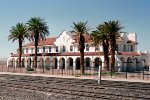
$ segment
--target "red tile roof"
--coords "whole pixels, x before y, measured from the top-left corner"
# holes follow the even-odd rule
[[[54,38],[46,38],[46,40],[43,40],[39,41],[38,46],[45,45],[54,45],[54,43],[57,37],[52,37]],[[33,46],[34,46],[34,42],[27,44],[22,47]]]
[[[122,51],[118,51],[118,55],[125,55],[134,56],[138,56],[140,55],[136,52],[128,52]]]
[[[47,56],[80,56],[80,52],[65,52],[61,53],[45,53],[44,55]],[[130,52],[118,51],[118,53],[117,51],[118,55],[122,55],[133,56],[139,56],[141,55],[136,52]],[[84,52],[84,55],[87,56],[96,56],[103,55],[103,52]],[[22,57],[29,56],[34,56],[34,54],[22,54]],[[20,55],[18,54],[12,54],[11,57],[17,57]],[[43,54],[44,53],[38,53],[38,56],[43,56]],[[145,53],[142,53],[140,54],[145,55]]]
[[[65,52],[61,53],[48,53],[44,54],[44,56],[80,56],[80,52]],[[103,55],[103,52],[84,52],[84,55],[87,56],[101,55]],[[22,54],[22,57],[29,56],[34,56],[34,54]],[[11,57],[17,57],[20,55],[18,54],[12,54]],[[43,54],[44,53],[38,53],[38,56],[43,56]]]

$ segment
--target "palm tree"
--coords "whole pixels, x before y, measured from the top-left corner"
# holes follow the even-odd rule
[[[73,22],[73,26],[71,27],[73,27],[75,32],[77,33],[77,38],[79,39],[77,39],[79,43],[80,57],[81,58],[80,61],[80,68],[81,74],[84,74],[84,55],[85,43],[85,39],[83,35],[83,34],[88,32],[90,29],[87,24],[87,22],[79,22],[77,23]]]
[[[22,44],[26,37],[27,38],[29,39],[29,36],[27,32],[27,28],[25,24],[21,23],[17,23],[16,26],[13,26],[10,31],[11,34],[8,36],[8,40],[12,40],[13,43],[15,40],[18,40],[19,46],[19,67],[21,67],[21,63],[22,49]]]
[[[47,22],[44,21],[46,20],[39,18],[41,17],[35,17],[31,18],[27,23],[28,27],[28,30],[30,34],[31,38],[34,42],[35,48],[35,53],[34,57],[35,55],[34,60],[34,67],[37,68],[37,51],[38,41],[42,40],[40,39],[44,40],[46,37],[47,36],[49,35],[49,30],[48,29]]]
[[[111,56],[111,71],[114,72],[115,72],[115,57],[116,43],[116,38],[120,35],[118,33],[124,28],[120,23],[120,21],[113,21],[109,20],[111,21],[105,22],[103,24],[104,28],[103,26],[103,31],[108,34],[109,38],[109,42],[110,46],[111,50],[110,48]]]
[[[104,67],[107,69],[105,70],[109,70],[109,59],[108,54],[109,56],[109,52],[108,48],[109,50],[109,45],[108,38],[107,34],[102,32],[103,25],[98,25],[100,26],[96,27],[96,30],[92,31],[92,34],[91,34],[93,38],[94,43],[92,43],[96,46],[100,45],[101,44],[102,44],[104,56]]]

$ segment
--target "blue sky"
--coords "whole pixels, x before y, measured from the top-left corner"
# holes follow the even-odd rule
[[[63,30],[72,30],[72,22],[84,21],[88,21],[89,26],[93,27],[93,28],[102,23],[105,21],[114,20],[120,20],[121,24],[126,28],[122,31],[130,32],[134,32],[137,33],[139,45],[138,46],[138,50],[145,51],[150,51],[150,45],[149,47],[150,39],[150,9],[149,4],[150,6],[150,0],[0,0],[0,47],[1,45],[0,54],[0,58],[3,57],[9,57],[11,52],[16,53],[16,49],[18,48],[18,43],[16,42],[12,43],[10,40],[9,42],[7,37],[11,33],[9,32],[10,28],[20,22],[26,23],[31,17],[39,17],[45,18],[48,24],[50,33],[50,36],[55,36],[59,35],[62,31]]]

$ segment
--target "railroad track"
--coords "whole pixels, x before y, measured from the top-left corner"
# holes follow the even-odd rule
[[[137,83],[136,87],[140,84],[141,88],[135,88],[130,89],[130,86],[132,87],[135,84],[132,84],[127,88],[124,87],[126,87],[128,83],[123,83],[125,84],[119,86],[122,82],[119,83],[119,82],[114,83],[109,81],[105,81],[107,82],[101,86],[96,86],[98,85],[94,82],[91,82],[91,80],[75,80],[73,79],[51,78],[33,77],[20,77],[15,76],[7,77],[3,76],[5,77],[1,78],[0,85],[1,87],[10,88],[25,89],[23,90],[39,91],[44,92],[57,94],[62,95],[72,96],[77,97],[93,99],[115,99],[146,99],[150,100],[150,95],[149,97],[148,93],[150,94],[149,88],[146,89],[148,90],[144,90],[142,87],[143,84],[149,86],[149,84],[143,83]],[[144,94],[145,92],[148,94],[142,95],[139,94]],[[129,92],[132,92],[130,95]],[[117,86],[119,87],[114,87]]]

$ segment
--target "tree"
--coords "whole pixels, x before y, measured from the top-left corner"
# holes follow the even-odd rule
[[[18,40],[19,46],[19,53],[18,51],[19,55],[19,67],[21,67],[21,63],[22,49],[22,44],[26,37],[27,38],[29,39],[29,36],[27,32],[27,28],[25,24],[21,23],[17,23],[19,24],[16,24],[16,26],[13,26],[10,31],[11,34],[8,36],[8,40],[12,40],[13,43],[15,40]]]
[[[98,45],[102,44],[104,56],[104,67],[107,69],[105,70],[109,70],[109,59],[108,54],[109,56],[109,52],[108,48],[109,50],[109,45],[108,38],[107,34],[102,32],[103,26],[104,25],[98,25],[100,26],[96,27],[96,30],[92,31],[92,34],[91,34],[93,38],[94,43],[92,43],[96,46],[100,46]]]
[[[73,27],[75,32],[77,33],[77,38],[79,39],[77,39],[79,43],[80,57],[81,58],[80,61],[80,68],[81,74],[84,74],[84,55],[85,43],[85,39],[83,35],[83,34],[87,33],[90,29],[87,24],[87,22],[76,22],[78,23],[73,22],[73,26],[71,27]]]
[[[28,27],[28,31],[30,35],[30,37],[34,42],[35,48],[35,52],[34,57],[35,55],[34,60],[34,67],[37,68],[37,51],[38,41],[43,40],[49,35],[49,30],[48,29],[47,22],[44,21],[46,20],[39,18],[41,17],[34,17],[30,19],[27,23]]]
[[[120,23],[120,21],[113,21],[109,20],[111,21],[105,22],[103,24],[103,32],[108,34],[109,38],[109,42],[110,46],[111,50],[110,48],[111,56],[111,71],[114,72],[115,72],[115,57],[116,43],[116,39],[119,35],[119,32],[124,28]]]

